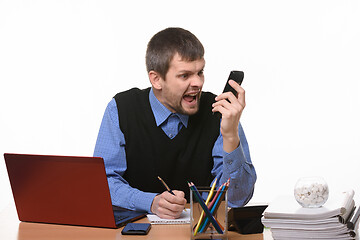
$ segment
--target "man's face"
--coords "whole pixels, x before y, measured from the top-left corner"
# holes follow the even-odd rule
[[[170,62],[169,69],[164,79],[160,80],[161,87],[161,91],[158,97],[160,102],[166,106],[170,111],[179,113],[183,114],[192,115],[198,111],[199,107],[201,92],[204,82],[204,77],[203,70],[205,65],[205,61],[203,58],[201,59],[189,62],[183,60],[177,53]]]

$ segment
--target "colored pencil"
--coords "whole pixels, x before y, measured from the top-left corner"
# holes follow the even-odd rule
[[[204,211],[206,215],[207,219],[209,219],[217,231],[218,233],[223,234],[223,232],[219,225],[214,218],[207,206],[206,206],[204,201],[201,196],[196,187],[193,183],[188,183],[189,186],[194,193],[194,195],[197,200]]]
[[[211,199],[214,192],[215,187],[216,185],[217,179],[215,179],[209,193],[205,203],[208,207],[208,205]],[[204,215],[204,211],[202,211],[198,222],[194,231],[194,235],[195,237],[203,221]]]
[[[215,195],[212,200],[207,206],[209,210],[210,210],[213,205],[215,201],[218,197],[224,184],[221,184],[223,185],[219,186],[218,190],[217,190]],[[200,225],[198,232],[200,232],[200,228],[201,230],[205,222],[205,218],[202,223]],[[216,217],[215,219],[218,223],[222,229],[224,229],[221,225],[217,220]]]
[[[223,183],[221,190],[217,191],[221,193],[219,195],[216,199],[214,198],[212,202],[213,204],[210,208],[210,212],[212,215],[217,212],[218,209],[225,196],[225,191],[227,191],[229,183],[229,179],[224,185]],[[205,232],[208,227],[210,223],[208,219],[205,219],[205,221],[201,227],[199,231],[200,232]]]

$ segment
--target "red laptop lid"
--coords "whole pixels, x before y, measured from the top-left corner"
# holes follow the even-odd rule
[[[21,221],[77,225],[115,228],[116,227],[104,165],[102,158],[92,157],[55,156],[43,155],[8,154],[4,154],[8,173],[17,210],[19,219]]]

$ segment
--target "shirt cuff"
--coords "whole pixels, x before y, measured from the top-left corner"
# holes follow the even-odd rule
[[[133,204],[133,208],[140,211],[147,211],[145,212],[151,213],[151,207],[154,197],[158,194],[156,193],[144,192],[140,191],[139,192],[133,195],[130,202]]]
[[[226,168],[230,175],[235,172],[239,170],[239,169],[246,161],[243,150],[241,144],[236,148],[236,149],[229,153],[223,151],[223,155],[224,159],[223,159],[225,170]]]

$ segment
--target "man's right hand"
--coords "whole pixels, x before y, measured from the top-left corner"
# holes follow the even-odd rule
[[[174,219],[178,218],[184,209],[185,208],[186,200],[184,197],[185,196],[184,192],[175,190],[173,190],[174,195],[173,195],[167,191],[166,191],[161,194],[156,196],[153,201],[151,207],[151,212],[155,214],[161,218],[170,219]]]

